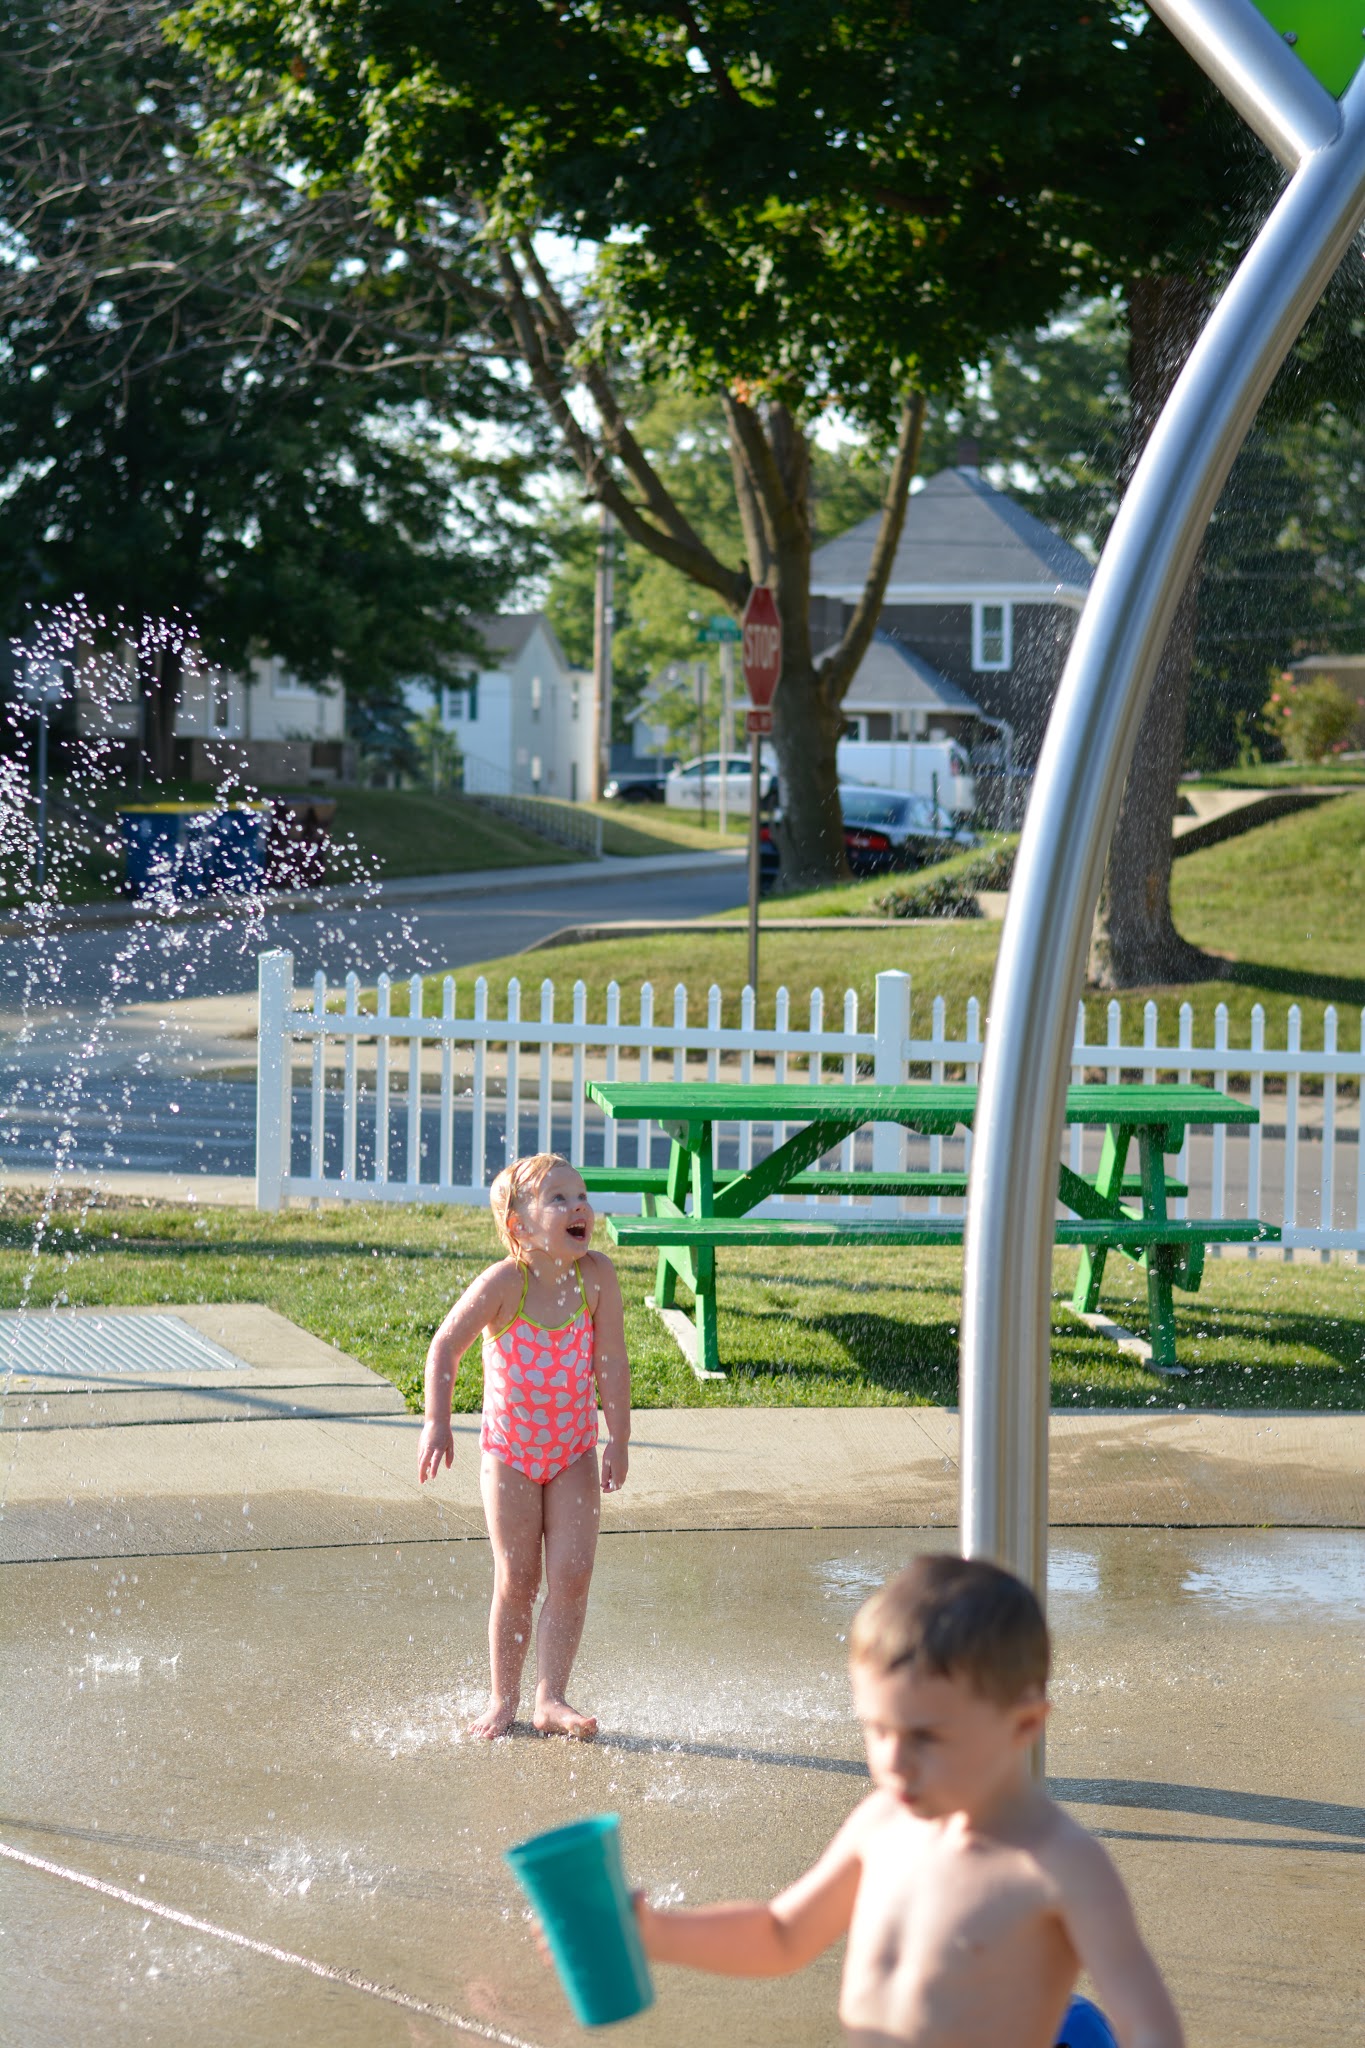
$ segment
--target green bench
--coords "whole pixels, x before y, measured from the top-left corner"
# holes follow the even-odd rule
[[[593,1167],[584,1175],[590,1193],[638,1194],[646,1214],[606,1219],[616,1244],[649,1246],[659,1253],[652,1305],[663,1315],[700,1377],[720,1376],[716,1336],[716,1252],[723,1248],[856,1245],[955,1246],[963,1242],[963,1215],[867,1215],[830,1207],[800,1216],[765,1217],[752,1214],[765,1199],[816,1196],[963,1197],[968,1183],[963,1172],[833,1169],[817,1164],[866,1124],[891,1123],[932,1138],[971,1128],[978,1092],[972,1083],[591,1083],[586,1092],[610,1117],[657,1122],[672,1142],[668,1166]],[[1198,1290],[1209,1245],[1276,1243],[1279,1230],[1258,1220],[1172,1218],[1167,1201],[1189,1193],[1186,1183],[1167,1177],[1165,1157],[1180,1150],[1191,1125],[1253,1124],[1257,1109],[1211,1089],[1185,1084],[1084,1084],[1066,1091],[1066,1122],[1104,1127],[1100,1165],[1093,1178],[1061,1165],[1056,1194],[1072,1216],[1057,1218],[1056,1242],[1082,1254],[1071,1306],[1082,1316],[1094,1316],[1107,1257],[1114,1252],[1135,1261],[1146,1273],[1152,1365],[1176,1370],[1172,1289]],[[714,1166],[716,1124],[802,1126],[747,1169]],[[679,1281],[694,1294],[691,1321],[675,1304]],[[1125,1170],[1136,1143],[1139,1172]]]
[[[840,1169],[802,1172],[784,1185],[782,1196],[830,1195],[927,1197],[938,1196],[965,1197],[969,1177],[964,1173],[901,1172],[891,1173]],[[587,1192],[631,1194],[654,1197],[668,1194],[668,1168],[587,1167],[581,1170]],[[718,1169],[713,1172],[713,1186],[720,1188],[742,1179],[742,1169]],[[1124,1176],[1119,1192],[1125,1197],[1138,1196],[1143,1192],[1139,1175]],[[1165,1188],[1169,1197],[1185,1196],[1189,1192],[1187,1184],[1168,1179]]]

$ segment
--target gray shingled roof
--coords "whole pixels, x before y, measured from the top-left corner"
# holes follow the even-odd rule
[[[1015,592],[1029,587],[1083,597],[1094,571],[1087,559],[1009,496],[987,484],[973,468],[940,471],[909,499],[904,527],[888,584],[887,601],[894,603],[899,592],[930,593],[937,591]],[[876,513],[812,553],[811,589],[815,595],[855,594],[865,580],[880,521]]]
[[[869,708],[902,708],[946,712],[962,715],[981,715],[980,707],[957,685],[938,671],[926,660],[885,633],[878,630],[855,675],[843,704],[850,713]]]
[[[537,626],[542,628],[547,640],[561,667],[567,669],[569,665],[545,614],[538,612],[474,616],[469,620],[491,653],[504,655],[514,658],[519,655]]]

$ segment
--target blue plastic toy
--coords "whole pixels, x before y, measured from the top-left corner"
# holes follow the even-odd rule
[[[1105,2017],[1098,2007],[1084,1997],[1077,1996],[1072,1999],[1058,2035],[1055,2048],[1118,2048],[1117,2040]]]

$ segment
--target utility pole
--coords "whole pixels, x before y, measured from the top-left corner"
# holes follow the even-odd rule
[[[719,829],[722,836],[726,834],[729,825],[728,810],[728,781],[730,753],[733,742],[733,717],[732,712],[734,667],[732,640],[723,640],[720,644],[722,699],[721,724],[721,773],[719,803]]]
[[[704,829],[706,820],[706,774],[705,767],[706,745],[706,728],[705,717],[708,664],[705,659],[698,659],[694,664],[697,713],[698,750],[700,758],[700,823]]]
[[[612,717],[612,643],[614,624],[613,584],[614,518],[604,505],[600,510],[596,574],[594,621],[594,690],[597,725],[597,762],[593,794],[599,802],[611,777]]]

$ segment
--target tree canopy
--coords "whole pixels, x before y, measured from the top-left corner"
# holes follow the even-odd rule
[[[314,239],[315,223],[293,220],[287,192],[269,218],[258,183],[254,208],[195,159],[195,80],[163,42],[147,9],[123,9],[124,39],[91,41],[93,25],[110,26],[108,6],[59,6],[36,41],[28,0],[7,0],[0,29],[28,89],[22,115],[13,92],[0,117],[0,209],[11,239],[0,295],[7,318],[0,373],[0,615],[19,634],[31,607],[74,599],[155,653],[143,690],[158,713],[157,750],[166,766],[178,678],[165,675],[168,642],[144,635],[145,621],[189,614],[207,658],[244,669],[252,653],[277,654],[305,681],[341,680],[352,694],[386,693],[403,674],[454,672],[478,645],[468,614],[493,608],[528,559],[525,538],[507,516],[522,464],[472,455],[459,431],[471,414],[515,424],[525,413],[515,389],[456,351],[426,363],[369,345],[393,295],[383,276],[337,275],[337,253]],[[271,267],[286,275],[290,316],[238,327],[244,299],[256,304]],[[268,261],[259,247],[269,223],[279,239]],[[355,272],[364,250],[348,240],[343,260]]]

